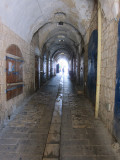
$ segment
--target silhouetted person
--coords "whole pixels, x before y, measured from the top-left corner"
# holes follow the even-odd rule
[[[64,67],[62,70],[63,74],[64,72]]]

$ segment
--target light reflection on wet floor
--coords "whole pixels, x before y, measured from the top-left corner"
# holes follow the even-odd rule
[[[26,105],[21,108],[13,117],[1,132],[0,139],[0,160],[57,160],[107,160],[120,160],[120,155],[113,150],[112,145],[114,142],[111,136],[108,132],[103,124],[99,119],[97,120],[94,119],[94,114],[92,106],[82,93],[81,94],[77,94],[75,85],[70,81],[69,77],[65,76],[62,77],[59,75],[53,78],[36,93]]]
[[[43,155],[43,160],[46,160],[47,157],[48,160],[52,158],[52,159],[56,158],[59,159],[60,155],[60,147],[61,131],[61,126],[62,110],[62,101],[63,93],[62,95],[63,80],[63,76],[60,81],[59,90],[58,88],[58,93],[55,103],[55,107],[53,113],[51,124],[48,136],[47,143],[45,148],[44,157]]]

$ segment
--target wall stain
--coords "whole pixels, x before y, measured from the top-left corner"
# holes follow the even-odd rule
[[[77,7],[76,6],[74,1],[73,3],[73,0],[62,0],[64,4],[65,3],[68,7],[73,8]]]

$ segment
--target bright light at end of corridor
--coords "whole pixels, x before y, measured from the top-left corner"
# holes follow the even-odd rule
[[[63,59],[61,59],[58,61],[59,65],[60,72],[64,74],[68,74],[68,64],[67,60]]]

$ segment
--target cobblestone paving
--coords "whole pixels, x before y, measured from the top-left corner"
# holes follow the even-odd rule
[[[62,80],[60,75],[53,78],[36,93],[26,105],[20,108],[19,112],[15,113],[9,122],[0,133],[0,160],[102,160],[120,160],[120,155],[113,149],[112,145],[114,141],[111,136],[107,131],[104,125],[99,119],[97,120],[94,119],[94,115],[93,108],[89,101],[82,95],[81,91],[79,95],[77,91],[76,93],[75,85],[71,82],[69,78],[64,76]]]

